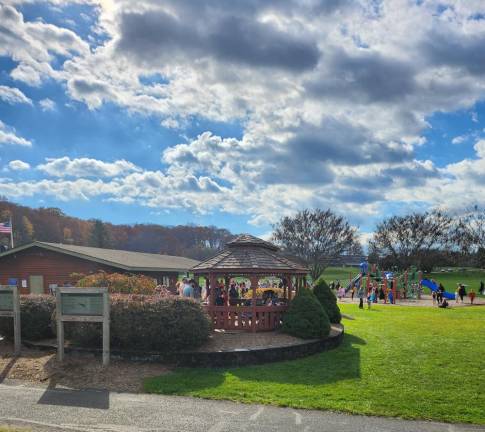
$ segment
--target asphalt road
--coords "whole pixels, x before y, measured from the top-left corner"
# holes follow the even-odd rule
[[[12,383],[0,384],[0,425],[5,424],[29,427],[36,431],[140,432],[203,432],[276,431],[280,432],[297,431],[305,432],[328,431],[355,432],[359,431],[386,432],[470,432],[485,431],[485,428],[466,425],[457,425],[349,415],[330,412],[311,411],[224,402],[178,397],[113,393],[85,390],[79,391],[33,387]]]

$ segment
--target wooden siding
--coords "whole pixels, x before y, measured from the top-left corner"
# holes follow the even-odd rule
[[[37,247],[33,247],[11,255],[6,256],[0,259],[0,284],[7,284],[9,279],[14,278],[18,280],[21,294],[30,294],[30,287],[26,288],[21,287],[21,280],[26,280],[29,285],[29,276],[43,276],[44,292],[49,294],[49,285],[54,284],[61,286],[66,283],[73,284],[74,280],[71,276],[72,273],[90,274],[102,270],[108,273],[126,273],[124,270],[60,253],[46,250]],[[139,272],[156,279],[160,279],[164,276],[171,276],[172,281],[177,280],[173,278],[178,274],[158,272]]]

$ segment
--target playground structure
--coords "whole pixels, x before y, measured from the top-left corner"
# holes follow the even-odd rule
[[[393,304],[397,300],[403,300],[410,301],[419,300],[423,291],[423,286],[431,290],[429,291],[436,292],[440,289],[438,285],[435,281],[423,277],[423,273],[412,267],[404,271],[383,271],[375,264],[371,264],[364,262],[360,264],[360,272],[355,276],[350,273],[349,278],[349,282],[346,288],[346,293],[354,287],[358,290],[364,283],[366,295],[373,289],[377,288],[379,292],[383,291],[385,303],[390,298]],[[455,294],[444,291],[443,296],[448,299],[455,299]],[[391,291],[393,296],[388,296]]]

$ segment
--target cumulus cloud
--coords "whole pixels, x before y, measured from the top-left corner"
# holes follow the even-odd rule
[[[0,146],[5,144],[8,145],[14,145],[26,147],[32,147],[32,142],[27,139],[17,135],[14,128],[8,126],[0,120]]]
[[[0,99],[12,105],[17,104],[25,104],[32,105],[31,99],[26,96],[23,92],[16,88],[0,85]]]
[[[141,169],[132,163],[124,160],[118,160],[114,162],[106,162],[89,158],[70,159],[69,156],[55,159],[51,158],[46,159],[46,163],[38,165],[37,169],[53,177],[112,177],[132,172],[141,171]]]
[[[48,98],[46,98],[39,101],[39,104],[43,112],[51,111],[54,111],[56,108],[56,103],[52,100]]]
[[[64,83],[69,96],[95,110],[108,102],[134,113],[156,117],[161,126],[181,131],[199,119],[240,124],[243,132],[238,138],[219,136],[209,130],[163,150],[160,170],[146,171],[125,160],[109,162],[85,158],[49,159],[37,169],[55,178],[42,181],[47,193],[81,197],[102,196],[110,200],[170,208],[182,207],[204,212],[214,209],[249,215],[253,223],[266,223],[303,207],[332,207],[357,219],[378,215],[383,204],[459,205],[482,179],[483,146],[476,133],[452,138],[453,143],[476,140],[476,157],[438,168],[429,160],[416,160],[416,147],[427,145],[424,136],[431,114],[470,108],[485,96],[485,66],[482,48],[485,44],[485,20],[472,18],[481,11],[480,2],[458,2],[447,8],[439,2],[319,0],[248,0],[244,2],[177,0],[139,0],[100,3],[96,29],[107,37],[94,49],[72,31],[38,21],[29,23],[11,6],[3,6],[0,16],[0,55],[8,55],[18,63],[11,76],[37,86],[48,76]],[[14,193],[29,195],[43,192],[38,184],[23,181]],[[55,56],[68,57],[61,67],[53,67]]]
[[[26,162],[19,160],[11,160],[8,165],[8,169],[14,171],[24,171],[30,169],[30,164]]]

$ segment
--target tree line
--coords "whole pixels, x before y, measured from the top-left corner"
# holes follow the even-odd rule
[[[190,225],[168,226],[153,224],[116,225],[95,219],[88,220],[67,216],[59,208],[39,208],[35,209],[10,202],[5,199],[0,199],[0,222],[6,222],[11,218],[13,222],[15,247],[35,240],[40,241],[126,250],[133,251],[184,256],[200,260],[207,258],[222,248],[226,242],[234,238],[230,231],[212,226],[200,226]],[[8,235],[1,235],[0,241],[4,246],[8,247],[10,240]]]
[[[380,264],[382,268],[391,268],[404,269],[415,266],[424,271],[430,271],[437,266],[472,266],[485,267],[485,209],[475,207],[460,215],[455,215],[439,210],[424,212],[416,212],[401,216],[391,216],[378,223],[368,245],[369,261]],[[307,263],[314,281],[319,277],[332,259],[340,255],[351,254],[358,254],[361,249],[358,230],[350,225],[345,217],[337,215],[332,210],[303,210],[291,217],[284,217],[274,226],[273,241],[279,244],[287,251],[299,257]]]

